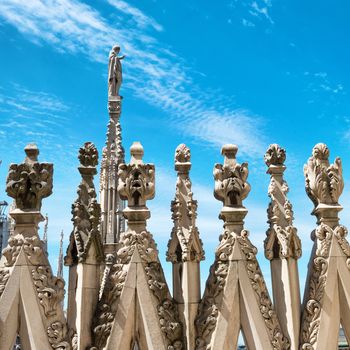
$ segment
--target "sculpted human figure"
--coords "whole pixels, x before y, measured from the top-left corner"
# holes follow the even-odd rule
[[[115,45],[110,52],[109,57],[108,81],[108,96],[119,96],[119,92],[122,81],[122,69],[121,60],[125,58],[125,55],[119,57],[118,54],[120,51],[120,47],[119,45]]]

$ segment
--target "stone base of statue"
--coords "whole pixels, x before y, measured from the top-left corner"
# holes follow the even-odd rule
[[[109,96],[108,97],[108,110],[110,114],[119,114],[120,116],[121,110],[121,102],[123,97],[121,96],[115,96],[111,95]]]

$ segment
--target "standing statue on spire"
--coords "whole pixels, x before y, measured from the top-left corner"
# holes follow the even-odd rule
[[[122,81],[122,69],[121,60],[125,58],[125,55],[119,57],[118,54],[120,51],[120,47],[119,45],[115,45],[110,52],[109,57],[108,80],[108,97],[113,96],[120,96],[119,93],[120,88]]]

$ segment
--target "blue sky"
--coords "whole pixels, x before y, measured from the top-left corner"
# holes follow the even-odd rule
[[[3,162],[0,168],[0,199],[5,198],[5,181],[9,163],[23,161],[23,147],[30,142],[36,142],[41,150],[40,159],[54,163],[54,194],[44,202],[43,213],[49,213],[49,254],[55,271],[58,251],[59,233],[64,229],[66,246],[71,227],[70,205],[75,199],[80,178],[76,169],[78,148],[86,141],[93,141],[101,152],[105,139],[106,125],[108,121],[106,84],[108,51],[115,42],[120,43],[124,55],[124,81],[121,92],[124,97],[122,118],[123,144],[127,151],[134,140],[141,141],[145,149],[144,160],[156,164],[156,198],[148,204],[152,211],[149,227],[157,242],[167,278],[171,281],[171,265],[164,260],[166,246],[172,226],[170,208],[175,186],[173,163],[174,150],[179,143],[185,142],[192,150],[192,178],[194,194],[199,203],[198,224],[208,259],[202,264],[202,278],[204,282],[223,226],[217,217],[222,205],[213,198],[213,163],[222,162],[220,150],[223,143],[236,143],[239,147],[238,160],[249,161],[251,192],[245,204],[249,211],[245,226],[251,233],[251,240],[259,249],[259,258],[266,280],[270,284],[269,264],[263,256],[262,247],[266,229],[267,188],[269,180],[263,158],[268,144],[276,142],[287,149],[286,178],[290,187],[289,197],[295,208],[295,224],[303,243],[303,256],[299,264],[302,285],[311,248],[310,232],[315,227],[315,219],[309,215],[313,207],[304,190],[303,166],[316,142],[326,142],[330,148],[332,161],[338,154],[343,160],[345,181],[349,182],[350,168],[350,108],[348,95],[350,87],[349,1],[252,0],[246,1],[136,1],[108,0],[104,1],[50,0],[2,0],[0,4],[0,158]],[[340,201],[346,208],[341,215],[344,224],[349,225],[350,193],[346,185]]]

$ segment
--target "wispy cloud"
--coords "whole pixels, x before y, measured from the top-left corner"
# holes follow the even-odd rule
[[[74,147],[69,133],[65,133],[65,141],[61,137],[61,131],[65,130],[68,126],[68,119],[66,116],[66,112],[70,111],[71,107],[64,103],[61,99],[54,95],[46,92],[30,90],[17,84],[11,84],[5,88],[0,87],[0,128],[3,132],[0,135],[0,152],[9,152],[9,145],[11,145],[11,152],[19,152],[26,142],[38,141],[40,149],[49,151],[59,159],[63,158],[66,165],[67,163],[67,156],[73,154]]]
[[[152,18],[148,16],[147,16],[141,11],[137,8],[132,6],[126,2],[122,0],[108,0],[108,3],[113,6],[118,10],[123,13],[131,17],[136,24],[141,28],[145,28],[149,26],[158,31],[162,31],[163,27]]]
[[[84,53],[90,60],[105,63],[108,50],[117,41],[121,44],[127,56],[125,63],[127,77],[123,86],[132,90],[134,94],[161,109],[174,117],[174,125],[179,125],[183,132],[215,147],[227,141],[236,143],[240,146],[241,152],[248,156],[261,155],[263,134],[260,128],[254,126],[257,119],[247,110],[242,111],[232,104],[232,99],[223,97],[222,92],[213,95],[208,89],[202,89],[196,82],[190,66],[170,48],[159,42],[154,34],[150,34],[149,30],[159,31],[162,27],[154,20],[136,8],[121,0],[108,0],[118,14],[118,25],[114,24],[111,19],[105,18],[95,9],[77,0],[38,1],[34,0],[23,2],[19,0],[8,0],[0,3],[0,16],[2,17],[35,43],[47,43],[57,50],[71,54]],[[130,15],[138,25],[133,28],[127,25]]]
[[[271,1],[267,0],[263,0],[261,1],[254,1],[250,4],[250,8],[249,13],[253,16],[257,17],[261,19],[267,19],[271,24],[275,24],[271,17],[269,13],[269,9],[273,6],[272,5]]]

